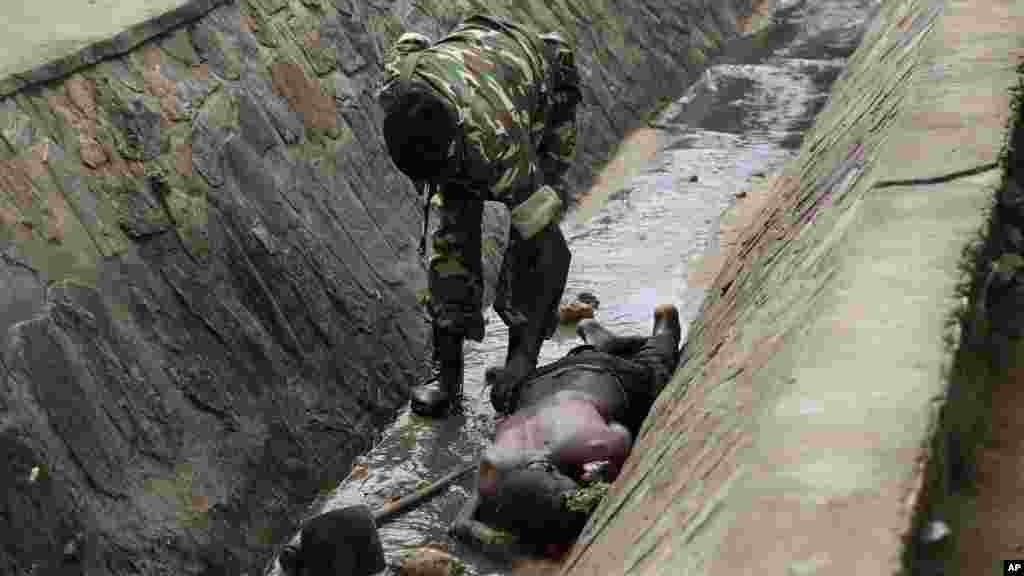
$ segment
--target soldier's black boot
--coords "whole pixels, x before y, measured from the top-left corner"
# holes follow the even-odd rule
[[[429,417],[440,417],[459,411],[461,407],[464,368],[463,363],[463,335],[440,329],[434,329],[434,347],[432,372],[424,383],[414,389],[411,394],[411,409],[416,414]]]

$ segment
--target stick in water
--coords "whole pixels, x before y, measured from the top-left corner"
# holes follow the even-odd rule
[[[459,468],[429,485],[396,501],[389,503],[374,511],[373,515],[375,522],[379,525],[386,522],[416,506],[428,500],[451,484],[476,468],[478,464],[474,463]]]

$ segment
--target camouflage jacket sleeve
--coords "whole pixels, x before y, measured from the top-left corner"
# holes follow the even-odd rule
[[[537,150],[538,160],[544,183],[555,189],[564,202],[569,196],[564,176],[572,162],[575,151],[577,134],[576,114],[577,106],[582,99],[579,72],[575,62],[574,49],[558,32],[550,32],[540,36],[544,44],[545,56],[549,66],[552,89],[549,93],[546,117],[546,129]]]
[[[572,162],[575,153],[577,132],[577,126],[574,106],[566,106],[567,113],[551,118],[551,124],[546,131],[538,149],[538,159],[544,183],[555,189],[564,202],[568,197],[567,184],[564,177]],[[556,93],[552,96],[557,98],[562,96]],[[556,104],[555,109],[563,108]]]

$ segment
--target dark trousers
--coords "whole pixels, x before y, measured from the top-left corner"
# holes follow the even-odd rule
[[[433,236],[434,253],[430,263],[429,283],[430,297],[429,311],[436,326],[478,341],[484,337],[482,309],[483,284],[481,242],[483,202],[474,195],[452,190],[444,195],[439,228]],[[553,222],[530,239],[522,239],[514,227],[510,232],[510,241],[501,267],[494,308],[510,330],[510,350],[521,345],[539,347],[540,342],[553,334],[558,322],[558,307],[566,282],[571,255],[557,222]],[[524,339],[529,342],[512,342]]]

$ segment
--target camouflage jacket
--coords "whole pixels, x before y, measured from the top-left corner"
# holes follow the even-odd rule
[[[456,166],[450,181],[474,192],[484,200],[501,201],[511,206],[524,200],[542,185],[549,184],[565,199],[564,175],[574,154],[576,135],[575,107],[580,95],[572,48],[556,34],[538,35],[517,24],[483,15],[473,15],[433,45],[422,34],[406,33],[390,48],[385,58],[385,72],[377,98],[386,110],[398,87],[404,60],[412,55],[417,58],[411,81],[426,84],[451,109],[461,125],[461,142],[456,142],[449,151],[449,162]]]

